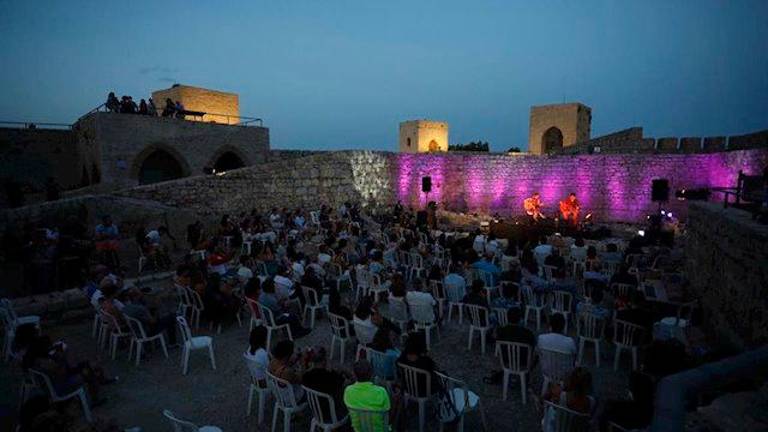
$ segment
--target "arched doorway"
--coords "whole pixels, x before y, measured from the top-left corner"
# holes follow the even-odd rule
[[[428,150],[431,152],[435,151],[439,151],[440,149],[439,145],[436,140],[431,140],[429,144]]]
[[[171,154],[161,149],[157,149],[147,156],[142,162],[138,172],[138,176],[139,184],[149,184],[176,179],[184,176],[184,171],[179,161]]]
[[[559,149],[563,147],[563,136],[561,131],[556,127],[551,127],[544,132],[542,139],[542,148],[545,153],[549,153],[555,150]]]
[[[213,167],[216,172],[223,172],[243,167],[246,166],[244,162],[238,155],[231,151],[227,151],[218,157]]]

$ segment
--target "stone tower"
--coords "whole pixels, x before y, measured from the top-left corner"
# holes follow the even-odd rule
[[[236,124],[240,122],[239,111],[239,99],[238,94],[185,85],[175,84],[170,88],[152,92],[152,97],[159,114],[164,109],[166,98],[181,102],[186,110],[207,113],[201,117],[186,116],[185,120],[202,121],[207,123]]]
[[[418,153],[422,152],[447,151],[448,145],[448,123],[446,122],[427,120],[412,120],[400,123],[399,134],[399,151],[405,153]]]
[[[529,153],[534,154],[545,154],[553,152],[562,147],[570,146],[590,139],[591,127],[591,108],[581,103],[572,103],[532,106],[530,112],[529,135]]]

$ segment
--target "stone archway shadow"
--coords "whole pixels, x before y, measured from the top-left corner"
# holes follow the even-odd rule
[[[186,177],[191,175],[191,169],[185,157],[175,149],[163,143],[155,143],[144,148],[134,159],[130,169],[130,178],[135,180],[140,184],[146,184]]]

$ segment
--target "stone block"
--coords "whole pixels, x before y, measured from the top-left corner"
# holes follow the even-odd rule
[[[679,151],[683,153],[697,153],[701,152],[701,148],[702,138],[698,137],[684,137],[680,139]]]
[[[726,150],[726,142],[727,138],[723,136],[718,136],[716,137],[705,137],[703,140],[703,146],[702,150],[705,152],[718,152]]]
[[[673,153],[677,152],[678,146],[678,137],[667,137],[665,138],[661,138],[657,139],[656,144],[656,151],[659,153]]]

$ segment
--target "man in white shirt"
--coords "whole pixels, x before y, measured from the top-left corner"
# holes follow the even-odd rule
[[[570,337],[563,334],[563,331],[565,327],[565,319],[563,315],[559,313],[555,313],[550,318],[550,323],[551,333],[539,334],[537,343],[539,348],[549,350],[572,354],[575,355],[577,351],[575,341]]]
[[[274,276],[275,291],[275,295],[279,301],[290,297],[293,292],[293,282],[288,276],[289,271],[285,268],[281,268],[278,274]]]
[[[552,252],[553,247],[551,245],[547,244],[546,237],[541,237],[538,245],[534,248],[533,252],[539,266],[544,265],[544,261]]]
[[[253,276],[253,272],[247,265],[249,257],[245,255],[241,255],[240,260],[240,266],[238,269],[237,274],[241,282],[245,283],[250,280]]]
[[[444,277],[443,283],[446,288],[446,295],[448,295],[448,286],[457,287],[459,290],[459,297],[455,301],[461,301],[466,293],[466,279],[454,270],[450,273]],[[462,268],[460,262],[457,268]],[[452,298],[451,301],[454,301]]]
[[[405,300],[412,312],[414,307],[425,306],[424,310],[428,310],[431,311],[431,318],[434,322],[435,316],[435,308],[437,303],[433,296],[428,292],[426,292],[426,286],[417,290],[406,292]]]

